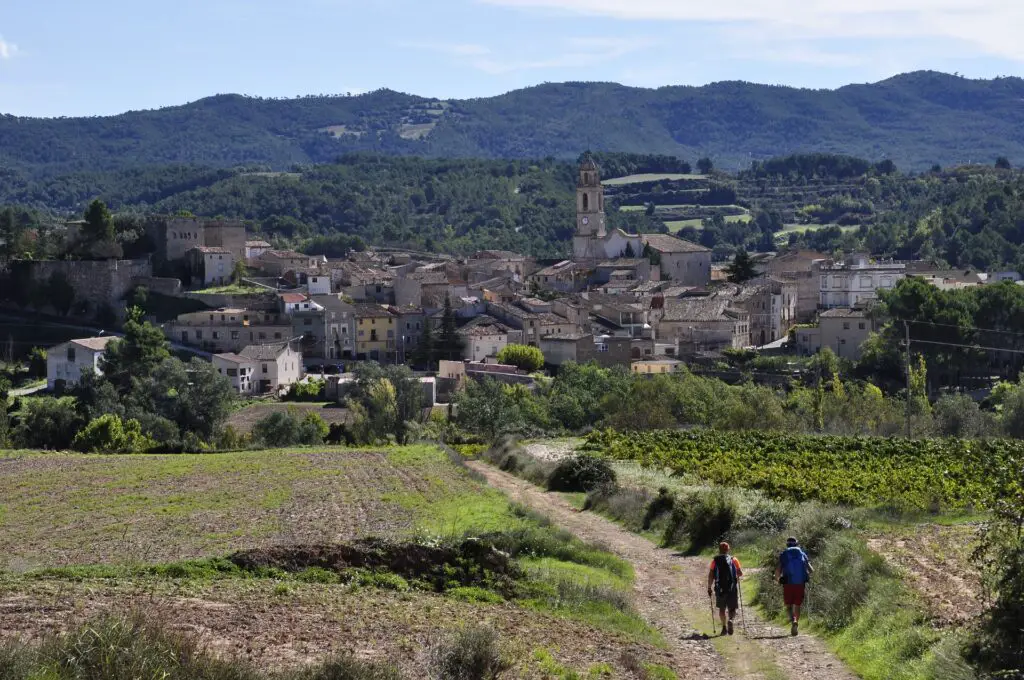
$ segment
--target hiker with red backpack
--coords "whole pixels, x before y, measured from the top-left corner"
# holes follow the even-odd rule
[[[780,553],[774,576],[778,582],[783,585],[783,598],[791,624],[791,636],[797,636],[801,608],[804,602],[806,591],[806,586],[813,572],[813,568],[806,553],[800,548],[798,540],[794,537],[788,537],[786,549]]]
[[[739,606],[739,580],[743,574],[740,562],[729,554],[731,549],[729,543],[721,542],[719,548],[720,552],[712,560],[707,582],[709,599],[714,594],[722,626],[722,635],[733,635],[735,614]]]

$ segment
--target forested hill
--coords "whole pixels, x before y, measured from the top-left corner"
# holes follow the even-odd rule
[[[546,84],[491,98],[444,102],[382,90],[364,95],[271,100],[223,94],[179,107],[128,113],[113,117],[36,119],[0,116],[0,175],[39,177],[83,170],[116,170],[149,165],[179,163],[215,166],[261,165],[281,170],[297,163],[324,162],[350,151],[374,151],[394,155],[495,158],[575,158],[582,149],[668,154],[692,159],[709,154],[721,168],[747,167],[751,161],[802,151],[846,153],[873,160],[889,157],[906,170],[974,161],[987,162],[1004,155],[1016,164],[1024,161],[1024,79],[971,80],[934,72],[915,72],[870,85],[853,85],[834,90],[810,90],[732,82],[696,87],[632,88],[606,83]]]

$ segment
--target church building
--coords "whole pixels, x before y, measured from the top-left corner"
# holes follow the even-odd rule
[[[599,263],[622,257],[639,257],[643,250],[643,242],[639,235],[625,233],[622,229],[607,230],[604,203],[604,189],[600,180],[600,170],[593,158],[588,154],[580,166],[577,190],[577,219],[576,232],[573,239],[574,259],[577,263],[595,266]]]

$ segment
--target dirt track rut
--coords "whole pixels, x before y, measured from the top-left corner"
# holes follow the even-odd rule
[[[739,635],[716,641],[703,639],[690,619],[699,616],[710,622],[711,613],[706,593],[706,559],[698,557],[684,557],[673,551],[657,548],[648,541],[595,514],[579,512],[559,496],[547,493],[522,480],[482,463],[472,462],[471,467],[486,477],[490,485],[505,492],[510,498],[529,506],[546,515],[555,523],[586,541],[599,544],[632,563],[635,571],[635,599],[638,610],[668,640],[679,677],[710,679],[723,678],[813,680],[852,680],[857,677],[818,639],[807,635],[791,638],[786,631],[759,618],[753,609],[744,612],[754,640]]]

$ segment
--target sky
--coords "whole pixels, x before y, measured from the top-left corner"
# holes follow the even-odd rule
[[[0,113],[30,116],[102,115],[181,104],[218,93],[287,97],[309,94],[360,93],[382,87],[437,98],[486,97],[548,81],[614,81],[633,86],[700,85],[725,79],[821,88],[876,81],[910,70],[931,69],[978,78],[1024,74],[1024,41],[1018,37],[1024,22],[1024,4],[1018,0],[545,0],[25,0],[0,0]]]

